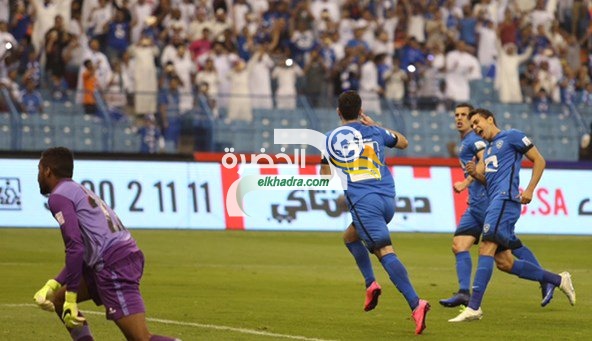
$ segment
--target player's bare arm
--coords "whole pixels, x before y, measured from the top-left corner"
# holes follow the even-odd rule
[[[331,169],[330,165],[326,164],[321,164],[320,173],[320,175],[332,175]]]
[[[407,148],[408,144],[408,141],[404,135],[397,131],[388,128],[382,127],[382,125],[373,120],[373,119],[364,113],[362,113],[364,112],[360,113],[360,117],[359,121],[363,124],[369,126],[376,126],[381,127],[387,130],[391,133],[397,138],[397,142],[395,146],[394,147],[398,149],[403,149]]]
[[[523,204],[527,204],[531,202],[533,195],[534,190],[541,178],[546,165],[546,161],[534,145],[525,155],[527,159],[533,162],[533,166],[530,180],[528,185],[525,190],[521,193],[520,198],[520,202]]]

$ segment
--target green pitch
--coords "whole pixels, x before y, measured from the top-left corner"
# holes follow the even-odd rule
[[[384,290],[379,303],[373,312],[363,313],[364,288],[362,279],[338,233],[293,233],[226,231],[164,231],[134,230],[134,235],[146,255],[146,266],[142,286],[148,317],[158,319],[149,321],[150,331],[187,340],[398,340],[415,338],[409,309],[377,261],[373,259],[376,275]],[[420,296],[429,300],[432,306],[423,338],[433,340],[490,339],[494,340],[588,339],[592,333],[592,260],[592,237],[550,236],[523,236],[523,242],[532,249],[546,268],[556,272],[567,270],[571,272],[577,294],[577,305],[573,308],[558,289],[550,306],[541,309],[539,284],[495,271],[483,304],[484,316],[482,321],[458,324],[447,323],[447,319],[456,316],[459,311],[438,306],[438,299],[448,297],[457,287],[453,257],[450,251],[451,236],[438,234],[393,234],[395,249],[407,268],[411,279]],[[56,316],[31,306],[33,293],[62,268],[64,256],[60,234],[57,229],[0,229],[0,340],[69,340]],[[116,326],[105,320],[101,309],[88,302],[82,304],[97,340],[123,340]],[[476,263],[476,248],[473,252],[474,267]]]

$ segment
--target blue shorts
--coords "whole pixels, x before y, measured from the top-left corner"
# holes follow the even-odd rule
[[[490,241],[498,244],[497,252],[501,252],[509,249],[513,250],[522,246],[521,241],[515,236],[515,225],[519,218],[521,213],[521,205],[519,202],[508,200],[498,200],[500,199],[491,201],[487,209],[483,229],[482,241]]]
[[[474,206],[470,206],[464,213],[461,218],[458,226],[455,231],[455,236],[462,236],[466,235],[475,237],[475,244],[477,244],[482,232],[485,218],[485,212],[488,205],[478,205]]]
[[[365,196],[357,201],[350,211],[355,229],[369,251],[372,252],[385,246],[391,245],[390,234],[387,225],[393,218],[395,211],[395,199],[396,198],[372,193]]]

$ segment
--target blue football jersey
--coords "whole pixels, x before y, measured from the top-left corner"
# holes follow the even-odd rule
[[[469,176],[466,170],[466,164],[475,158],[478,152],[486,148],[487,144],[482,138],[472,131],[463,137],[458,148],[459,158],[460,163],[465,175],[465,178]],[[487,192],[485,186],[478,181],[473,181],[468,188],[469,194],[469,205],[474,206],[486,201],[487,197]]]
[[[490,200],[497,199],[507,199],[515,201],[519,201],[519,173],[521,166],[522,156],[534,146],[528,137],[522,132],[511,128],[510,130],[500,131],[489,144],[484,154],[485,173],[487,184],[487,191]]]
[[[375,193],[395,197],[394,181],[389,169],[385,164],[385,147],[393,148],[397,142],[397,137],[386,129],[374,126],[367,126],[356,122],[338,127],[327,134],[326,151],[330,162],[346,175],[348,187],[346,193],[351,205],[355,204],[359,199],[370,193]]]

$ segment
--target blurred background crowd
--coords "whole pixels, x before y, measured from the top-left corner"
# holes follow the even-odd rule
[[[536,111],[544,112],[554,103],[592,106],[591,60],[592,34],[592,1],[584,0],[262,0],[0,0],[0,82],[21,110],[30,114],[43,112],[46,101],[66,101],[79,104],[86,114],[94,115],[102,110],[97,101],[99,95],[113,117],[130,117],[143,126],[151,124],[176,143],[183,126],[183,116],[195,109],[198,101],[206,102],[216,120],[251,122],[253,109],[288,109],[298,107],[297,96],[304,96],[312,107],[333,107],[336,96],[344,90],[358,90],[364,100],[366,113],[380,112],[384,100],[412,108],[424,106],[448,109],[451,104],[472,100],[470,81],[489,78],[495,86],[494,101],[502,103],[530,103]]]

